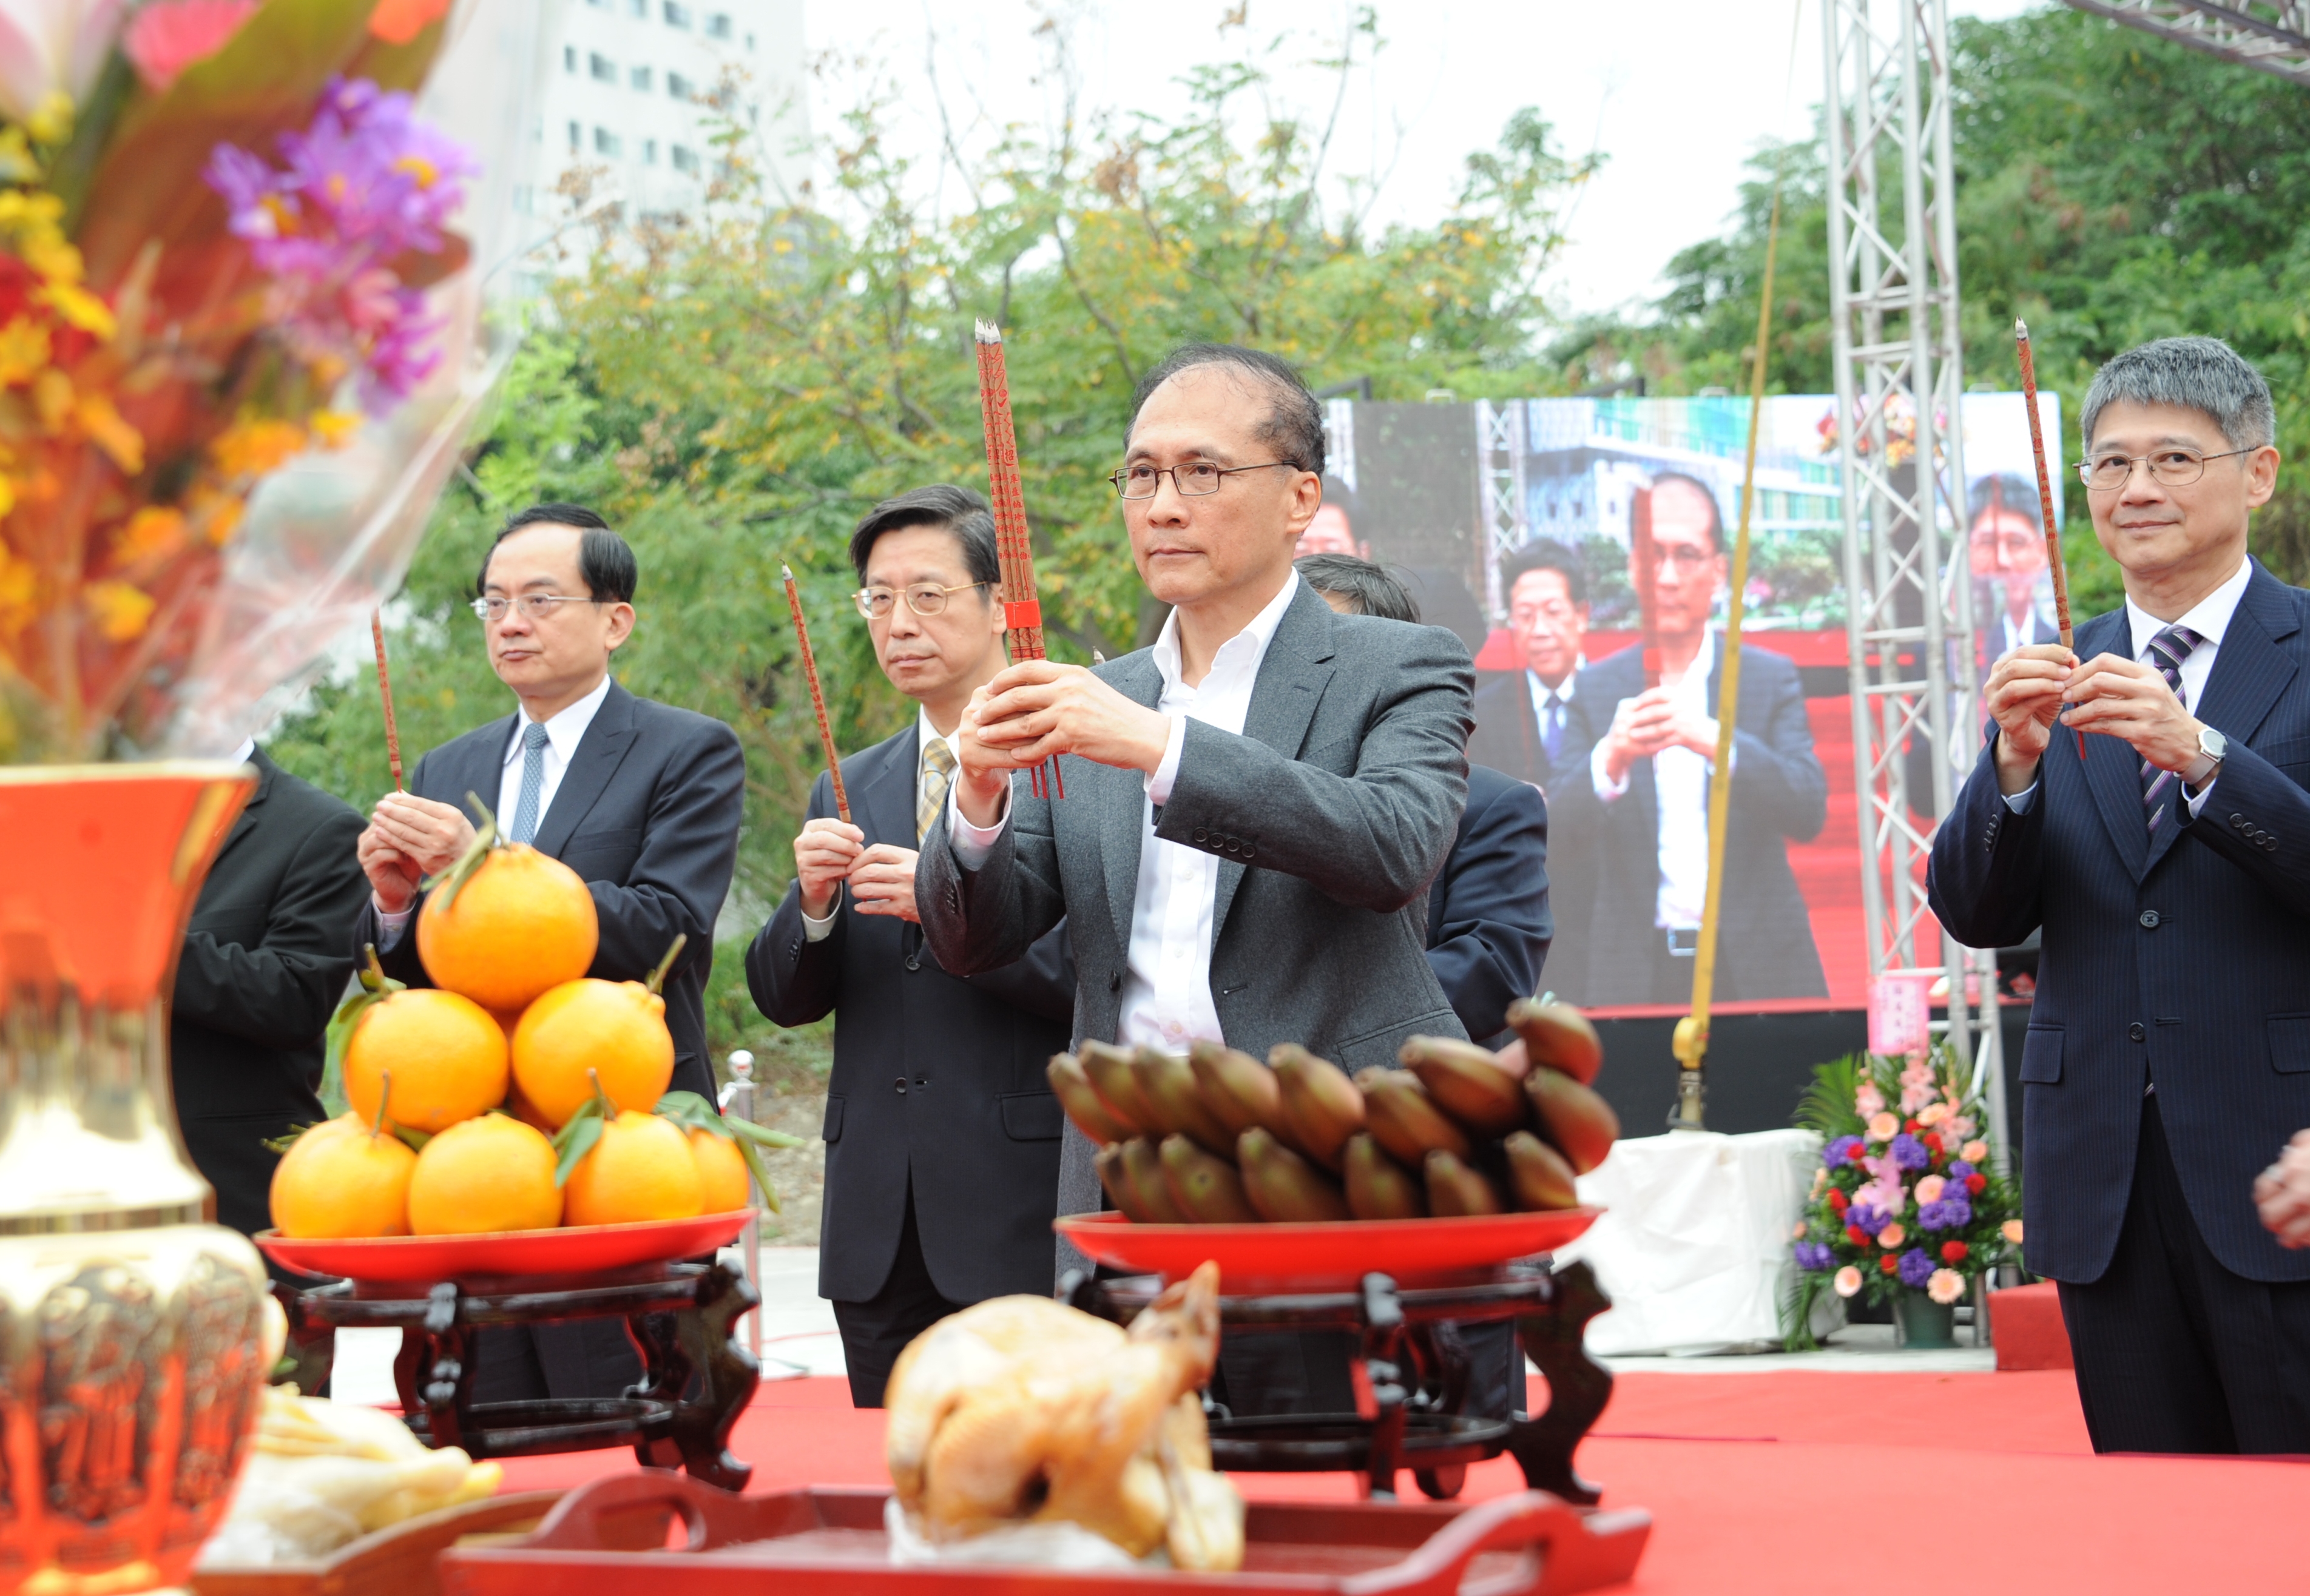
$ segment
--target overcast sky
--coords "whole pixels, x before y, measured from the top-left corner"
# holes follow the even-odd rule
[[[1554,0],[1382,0],[1377,28],[1385,44],[1372,70],[1357,75],[1335,143],[1334,170],[1386,173],[1378,215],[1429,221],[1447,204],[1468,152],[1490,145],[1516,108],[1537,105],[1571,154],[1599,151],[1608,160],[1581,197],[1553,285],[1561,309],[1598,311],[1656,294],[1660,272],[1677,249],[1716,232],[1735,204],[1744,160],[1765,140],[1808,135],[1823,86],[1819,1],[1758,0],[1653,0],[1642,5]],[[925,63],[934,30],[940,47],[939,74],[951,111],[982,132],[1002,120],[1044,126],[1057,101],[1036,27],[1053,18],[1072,35],[1087,108],[1176,110],[1182,100],[1173,80],[1188,62],[1240,56],[1246,41],[1289,37],[1277,56],[1282,97],[1311,111],[1328,110],[1328,80],[1309,64],[1335,48],[1346,11],[1336,0],[1246,0],[1246,27],[1220,32],[1218,0],[808,0],[806,27],[812,51],[886,62],[908,100],[885,127],[898,147],[934,162],[939,134]],[[2028,0],[1952,0],[1952,13],[2001,17],[2028,9]],[[847,88],[825,88],[812,119],[823,131]]]

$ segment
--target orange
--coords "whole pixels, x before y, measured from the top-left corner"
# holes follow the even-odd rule
[[[412,989],[389,994],[362,1012],[343,1055],[346,1098],[364,1125],[375,1120],[387,1072],[391,1078],[387,1119],[395,1125],[434,1133],[478,1115],[504,1100],[508,1076],[508,1052],[503,1033],[494,1018],[464,996],[437,989]]]
[[[525,1011],[515,1032],[511,1053],[514,1079],[530,1104],[556,1126],[563,1125],[594,1094],[592,1073],[619,1108],[644,1113],[653,1110],[670,1085],[675,1052],[664,1019],[664,1001],[638,982],[614,982],[588,978],[568,982],[543,994]]]
[[[699,1165],[681,1128],[653,1115],[626,1111],[603,1125],[601,1138],[570,1172],[564,1188],[564,1218],[569,1225],[611,1224],[695,1217],[704,1211]]]
[[[518,1013],[547,989],[585,975],[594,960],[600,935],[596,908],[584,880],[565,864],[525,845],[516,844],[491,850],[452,895],[445,886],[428,896],[416,923],[417,946],[421,963],[437,986],[457,993],[498,1013]]]
[[[471,1234],[549,1228],[561,1222],[562,1193],[553,1180],[558,1158],[543,1132],[508,1116],[492,1114],[456,1123],[430,1141],[418,1157],[409,1185],[409,1227],[416,1235]]]
[[[372,1133],[371,1123],[351,1113],[313,1127],[297,1139],[277,1166],[269,1190],[274,1225],[284,1236],[311,1238],[374,1237],[409,1235],[407,1195],[417,1155],[392,1133]]]
[[[725,1213],[742,1210],[751,1204],[750,1173],[734,1142],[708,1131],[692,1128],[687,1134],[700,1181],[702,1205],[699,1212],[710,1214]]]

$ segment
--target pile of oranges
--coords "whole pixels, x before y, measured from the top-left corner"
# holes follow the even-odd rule
[[[500,846],[487,824],[473,849],[428,897],[414,925],[419,956],[434,987],[412,990],[385,977],[375,963],[330,1028],[349,1111],[298,1136],[278,1166],[270,1193],[273,1221],[284,1236],[329,1238],[484,1233],[678,1219],[743,1209],[749,1201],[749,1162],[711,1107],[690,1093],[668,1094],[675,1054],[656,987],[681,942],[648,984],[586,978],[600,936],[595,907],[583,880],[560,862],[523,845]]]

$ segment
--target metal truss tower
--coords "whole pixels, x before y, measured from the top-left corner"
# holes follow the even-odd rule
[[[2236,0],[2227,4],[2188,0],[2066,0],[2071,6],[2204,53],[2310,87],[2310,0]]]
[[[1962,380],[1946,0],[1824,0],[1826,156],[1849,659],[1863,898],[1871,972],[1939,967],[1949,979],[1947,1038],[1959,1058],[1972,1060],[2002,1123],[2003,1089],[1996,1053],[1994,952],[1969,953],[1940,930],[1925,906],[1924,864],[1934,828],[1971,763],[1976,700],[1960,418]],[[1972,968],[1989,1014],[1976,1054],[1965,971]]]

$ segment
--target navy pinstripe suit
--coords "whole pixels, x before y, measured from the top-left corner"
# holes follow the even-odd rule
[[[2210,1254],[2177,1290],[2201,1340],[2234,1411],[2239,1349],[2213,1345],[2247,1317],[2276,1314],[2248,1339],[2268,1345],[2294,1445],[2257,1446],[2243,1423],[2236,1436],[2245,1450],[2310,1450],[2310,1253],[2282,1250],[2260,1224],[2250,1196],[2254,1179],[2310,1115],[2310,594],[2282,584],[2256,564],[2193,714],[2228,737],[2229,756],[2196,820],[2176,796],[2153,835],[2146,828],[2137,754],[2117,738],[2088,734],[2082,764],[2074,736],[2057,726],[2042,762],[2035,804],[2018,815],[2000,798],[1993,744],[1982,755],[1935,840],[1930,867],[1931,906],[1962,943],[2006,947],[2042,930],[2038,984],[2019,1071],[2026,1095],[2025,1210],[2028,1268],[2062,1283],[2095,1440],[2131,1450],[2121,1394],[2094,1391],[2078,1288],[2132,1276],[2153,1232]],[[2077,629],[2078,656],[2134,653],[2123,609]],[[2157,1371],[2111,1368],[2119,1384]],[[2173,1193],[2167,1210],[2156,1210],[2156,1187]],[[2174,1239],[2184,1216],[2196,1236]]]

